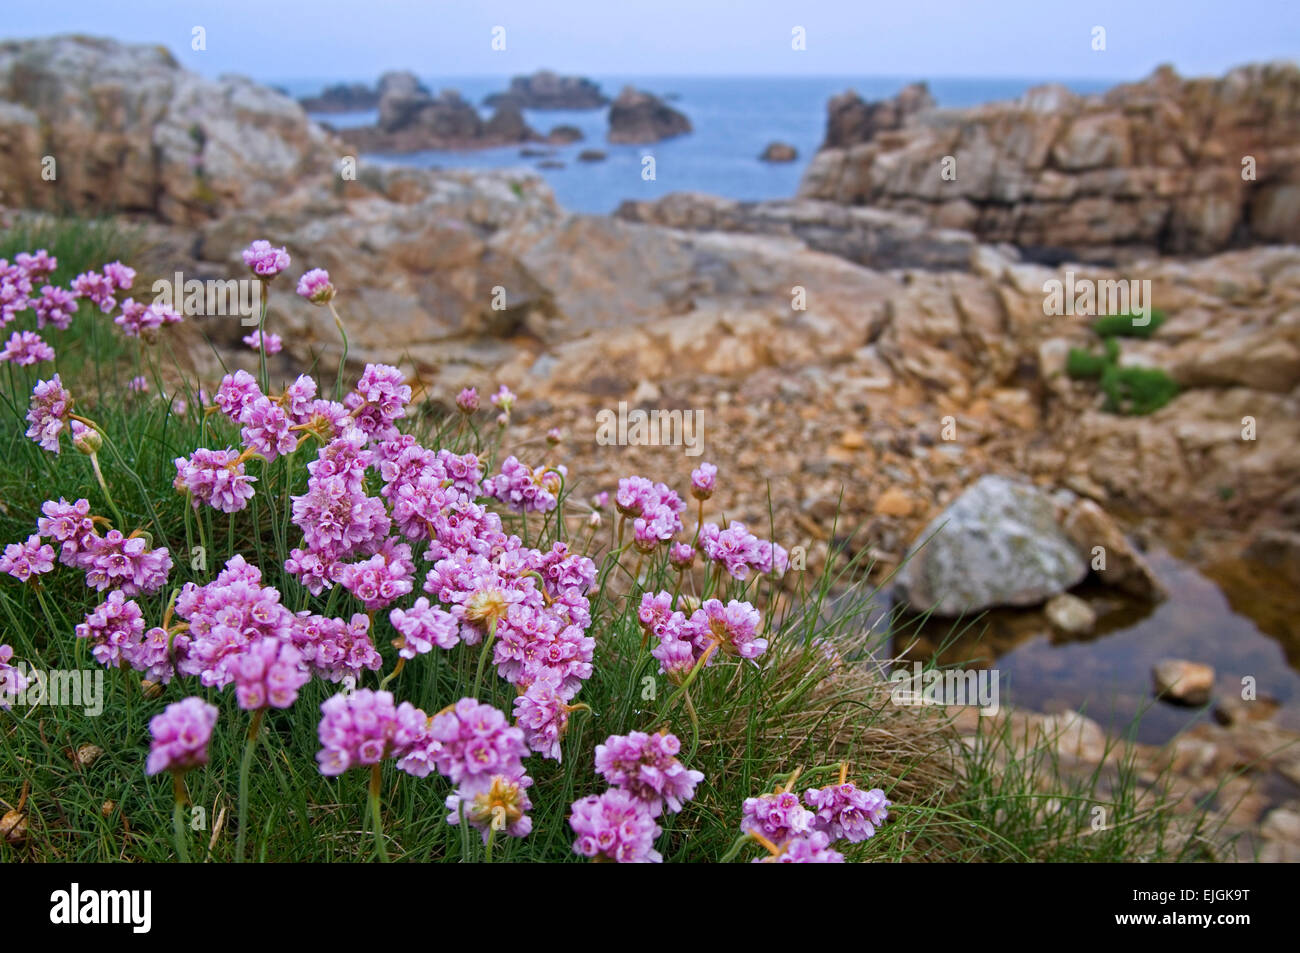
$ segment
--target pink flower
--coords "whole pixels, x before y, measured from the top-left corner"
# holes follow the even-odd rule
[[[829,847],[830,840],[825,833],[817,831],[807,834],[794,837],[785,843],[779,854],[755,859],[754,863],[845,863],[843,855]]]
[[[20,253],[15,256],[15,265],[26,273],[29,278],[35,278],[50,274],[57,269],[57,258],[53,257],[44,249],[39,249],[34,254]]]
[[[330,280],[329,274],[326,270],[317,268],[307,271],[299,280],[296,291],[298,295],[315,304],[322,305],[327,303],[335,296],[335,289]]]
[[[479,406],[479,397],[475,388],[469,387],[461,390],[457,396],[456,400],[456,404],[460,411],[466,414],[471,414],[478,410]]]
[[[409,659],[432,650],[435,645],[444,649],[452,649],[459,641],[459,628],[455,617],[440,607],[432,606],[427,598],[421,596],[409,610],[393,609],[390,614],[390,622],[402,637],[399,656]]]
[[[24,582],[33,576],[47,573],[53,570],[55,553],[53,547],[48,544],[43,544],[40,535],[32,534],[24,544],[14,543],[6,546],[0,560],[0,571]]]
[[[681,812],[685,802],[693,799],[695,786],[704,778],[702,772],[686,769],[676,757],[681,747],[675,735],[657,733],[653,735],[635,731],[625,736],[611,735],[595,749],[595,770],[612,785],[623,789],[644,804],[651,817],[658,817],[665,807],[672,813]]]
[[[531,750],[558,762],[563,759],[560,743],[566,729],[571,709],[559,691],[560,677],[552,672],[546,672],[531,682],[523,694],[516,698],[514,705],[514,715],[518,726],[524,731],[526,742]]]
[[[31,404],[26,418],[31,424],[25,435],[35,441],[44,449],[56,454],[60,452],[59,436],[67,425],[73,397],[62,385],[59,375],[55,374],[49,381],[38,382],[33,389]]]
[[[109,313],[115,306],[115,285],[108,277],[97,272],[85,272],[75,277],[71,284],[72,291],[79,298],[86,298],[99,307],[102,313]]]
[[[503,713],[488,704],[481,704],[471,698],[462,698],[451,710],[435,715],[430,726],[430,738],[438,744],[430,749],[430,755],[439,772],[459,785],[467,780],[482,781],[498,774],[516,778],[524,773],[521,760],[528,753],[522,730],[509,725]]]
[[[361,562],[335,565],[335,580],[362,602],[367,611],[382,609],[413,590],[412,577],[415,565],[410,561],[410,544],[399,544],[394,550],[395,558],[389,558],[380,552]]]
[[[517,397],[514,393],[510,391],[506,385],[502,384],[497,392],[490,399],[491,404],[496,407],[504,413],[509,414]]]
[[[86,541],[85,549],[77,554],[76,565],[86,571],[86,585],[101,591],[112,588],[119,588],[128,596],[155,592],[166,584],[172,565],[170,554],[166,548],[148,549],[145,539],[139,536],[125,536],[117,529],[109,531],[104,537],[93,536]]]
[[[140,608],[134,601],[126,599],[122,591],[114,591],[74,629],[76,637],[89,639],[93,646],[91,651],[96,660],[108,667],[117,667],[140,641],[144,633],[144,620]]]
[[[309,680],[310,675],[303,662],[302,654],[288,641],[280,638],[264,636],[249,643],[237,657],[231,667],[238,703],[241,708],[252,711],[268,707],[289,708],[297,698],[299,689]]]
[[[717,467],[710,463],[704,462],[691,473],[692,495],[698,500],[708,500],[712,495],[716,486]]]
[[[133,377],[128,381],[127,386],[128,390],[135,392],[147,392],[150,388],[147,380],[143,375],[138,375]]]
[[[146,775],[154,775],[164,770],[182,772],[207,763],[209,741],[219,713],[217,708],[196,697],[189,697],[179,702],[169,704],[165,710],[151,719],[150,726],[152,741],[146,768]]]
[[[267,355],[279,354],[282,349],[282,338],[277,334],[269,332],[265,335],[265,349]],[[259,350],[262,344],[263,336],[261,330],[255,330],[241,340],[253,350]]]
[[[371,640],[369,632],[370,620],[365,614],[355,613],[350,622],[319,616],[303,611],[298,614],[293,624],[292,641],[315,672],[327,681],[338,682],[350,677],[357,679],[363,670],[376,671],[381,667],[382,659]]]
[[[33,299],[32,305],[36,313],[38,330],[50,323],[61,330],[66,330],[70,324],[73,313],[77,310],[76,295],[62,288],[46,285],[41,288],[40,297]]]
[[[55,351],[37,334],[30,331],[14,332],[0,354],[0,362],[9,361],[19,366],[28,366],[45,361],[52,361],[55,357]]]
[[[706,647],[709,641],[715,641],[723,652],[745,659],[755,659],[767,649],[768,641],[757,636],[762,617],[758,610],[748,603],[732,600],[725,606],[717,598],[706,601],[700,609],[695,611],[683,632],[695,642],[698,647]]]
[[[211,450],[200,448],[188,459],[180,456],[174,460],[177,473],[173,486],[179,491],[190,493],[193,507],[197,509],[203,502],[222,512],[231,513],[243,510],[254,494],[253,484],[257,478],[246,475],[244,462],[236,462],[239,456],[233,449]]]
[[[779,847],[792,838],[809,833],[813,829],[814,815],[803,807],[797,795],[789,792],[782,792],[747,798],[743,804],[743,817],[740,829],[746,833],[759,835]]]
[[[611,788],[599,796],[591,795],[573,803],[569,822],[577,837],[573,847],[575,852],[590,859],[598,857],[621,863],[661,863],[662,857],[654,848],[654,841],[662,831],[641,802],[620,788]]]
[[[225,415],[234,421],[239,422],[243,416],[244,410],[262,396],[260,389],[255,379],[245,371],[241,370],[225,375],[220,384],[214,399],[216,404]]]
[[[888,817],[888,808],[891,804],[880,789],[860,790],[851,782],[805,791],[804,801],[816,815],[813,825],[816,830],[824,832],[831,840],[845,839],[854,843],[870,838]]]
[[[266,396],[258,396],[244,408],[240,418],[243,425],[241,437],[246,446],[268,461],[274,460],[277,456],[291,454],[298,446],[300,437],[291,430],[291,424],[283,408]]]
[[[24,691],[28,684],[27,678],[19,668],[10,664],[14,651],[10,645],[0,643],[0,710],[10,710],[13,699]]]
[[[258,276],[265,279],[272,279],[289,266],[290,258],[285,248],[275,248],[267,240],[255,240],[242,253],[243,262]]]
[[[422,759],[420,753],[427,746],[428,717],[408,702],[395,707],[392,693],[362,689],[349,694],[336,694],[322,703],[318,734],[322,749],[317,755],[320,773],[327,776],[340,775],[350,768],[377,765],[386,758],[399,758],[399,767],[419,776],[427,775],[427,769],[421,773]]]
[[[115,261],[104,266],[102,270],[105,279],[115,291],[122,290],[130,290],[137,272],[133,269],[124,265],[119,261]]]
[[[39,535],[61,543],[60,561],[67,565],[76,566],[81,552],[90,547],[98,537],[89,510],[89,501],[83,498],[71,504],[61,497],[58,502],[47,501],[42,504],[42,516],[38,518],[37,527]]]

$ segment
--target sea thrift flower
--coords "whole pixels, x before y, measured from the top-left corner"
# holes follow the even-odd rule
[[[455,617],[444,609],[430,604],[428,598],[420,597],[409,610],[397,608],[392,610],[389,619],[394,628],[402,637],[402,643],[399,648],[399,656],[409,659],[432,650],[435,645],[444,649],[452,649],[459,641],[459,627]]]
[[[532,820],[524,814],[533,806],[525,791],[532,785],[532,779],[525,775],[514,777],[497,774],[484,781],[467,782],[446,798],[445,805],[449,812],[447,822],[453,825],[459,824],[462,813],[467,822],[481,831],[485,844],[493,826],[514,837],[525,837],[532,831]]]
[[[409,544],[400,544],[405,556],[391,560],[379,553],[362,562],[336,565],[334,579],[363,603],[368,612],[382,609],[413,590],[412,576],[415,566],[409,561],[410,549]]]
[[[52,361],[55,357],[55,352],[38,334],[28,331],[14,333],[0,352],[0,361],[8,361],[20,366],[28,366],[45,361]]]
[[[90,546],[97,536],[89,510],[89,501],[83,498],[71,504],[61,497],[58,502],[48,501],[42,504],[42,515],[37,522],[38,534],[61,544],[60,561],[67,565],[76,565],[78,555]]]
[[[645,805],[650,816],[658,817],[665,807],[672,813],[681,812],[684,802],[693,799],[695,786],[705,777],[700,771],[686,769],[676,757],[681,748],[676,735],[656,733],[652,735],[635,731],[625,736],[611,735],[595,749],[595,770],[612,785],[623,789]]]
[[[59,375],[55,374],[50,380],[38,382],[33,389],[31,404],[26,418],[31,424],[25,435],[35,441],[44,449],[56,454],[60,453],[59,436],[67,424],[72,404],[72,396],[62,385]]]
[[[745,833],[759,835],[778,847],[793,837],[809,833],[815,820],[815,815],[803,807],[797,795],[789,791],[748,798],[743,802],[743,817],[740,828]]]
[[[310,270],[300,277],[296,290],[298,295],[315,304],[320,305],[327,304],[335,295],[335,289],[326,270],[317,268]]]
[[[456,404],[460,411],[466,414],[471,414],[477,411],[479,407],[479,397],[475,388],[469,387],[461,390],[457,396],[456,400]]]
[[[438,771],[458,785],[466,781],[484,781],[498,774],[512,777],[524,775],[521,759],[527,754],[523,733],[519,728],[510,726],[503,713],[488,704],[482,704],[471,698],[462,698],[453,708],[434,717],[430,726],[430,737],[439,744],[429,752]]]
[[[133,269],[124,265],[119,261],[115,261],[104,266],[102,270],[104,277],[114,290],[130,290],[137,272]]]
[[[361,688],[353,693],[336,694],[322,703],[318,734],[323,749],[317,755],[320,772],[327,776],[338,776],[353,767],[375,765],[389,757],[399,759],[399,769],[408,770],[402,763],[414,752],[427,746],[428,717],[407,701],[396,707],[392,693]],[[419,776],[427,774],[418,770],[412,772]]]
[[[404,382],[404,377],[398,368],[382,364],[367,364],[355,390],[347,395],[344,402],[361,430],[374,441],[381,442],[399,437],[394,421],[404,416],[413,393],[411,387]]]
[[[282,349],[282,338],[277,334],[269,332],[265,335],[265,349],[267,355],[279,354]],[[261,330],[256,330],[241,339],[244,343],[254,350],[258,350],[262,347],[263,336]]]
[[[508,389],[503,383],[499,388],[498,392],[489,399],[491,403],[505,414],[510,414],[517,396]]]
[[[355,613],[349,623],[339,619],[322,617],[303,610],[295,618],[291,636],[294,646],[302,652],[304,659],[316,673],[327,681],[339,682],[349,677],[358,678],[364,670],[376,671],[382,666],[382,658],[374,647],[369,634],[370,621],[367,615]]]
[[[725,606],[718,599],[709,599],[691,616],[686,633],[693,634],[697,647],[710,641],[716,642],[721,650],[729,654],[746,659],[755,659],[766,650],[769,641],[756,635],[761,623],[761,614],[749,603],[732,600]]]
[[[13,648],[6,644],[0,644],[0,710],[9,710],[13,698],[22,693],[28,685],[28,680],[21,670],[9,663],[15,654]]]
[[[36,314],[38,329],[50,324],[61,330],[66,330],[70,324],[73,313],[77,311],[76,294],[59,287],[46,285],[40,289],[40,296],[32,300],[32,306]]]
[[[804,801],[815,814],[814,829],[825,833],[832,841],[842,839],[855,843],[871,837],[888,816],[888,808],[891,804],[880,789],[860,790],[851,782],[805,791]]]
[[[234,421],[239,422],[246,408],[263,396],[255,379],[246,371],[240,370],[224,376],[220,384],[214,399],[216,404],[224,414]]]
[[[179,702],[169,704],[165,710],[150,720],[151,746],[146,767],[146,775],[154,775],[164,770],[182,772],[207,763],[209,741],[219,713],[216,707],[196,697],[189,697]]]
[[[181,632],[173,636],[159,626],[147,630],[137,643],[121,645],[121,658],[135,670],[142,673],[146,679],[161,684],[168,684],[176,673],[175,659],[183,658],[188,650],[189,637]]]
[[[500,501],[515,512],[546,512],[555,509],[563,478],[568,475],[564,467],[554,468],[547,467],[532,469],[523,464],[512,455],[501,464],[501,474],[483,481],[483,490],[486,495]]]
[[[290,454],[298,448],[299,437],[290,430],[291,425],[287,415],[281,406],[265,396],[259,396],[244,408],[241,419],[244,425],[241,431],[241,437],[246,446],[269,461],[274,460],[277,456]]]
[[[127,384],[128,390],[135,392],[147,392],[149,388],[148,380],[143,375],[137,375],[129,380]]]
[[[134,601],[126,599],[122,591],[114,591],[74,629],[76,637],[89,639],[92,643],[92,654],[102,665],[116,668],[141,640],[145,629],[143,616],[139,607]]]
[[[24,582],[34,576],[50,572],[54,568],[54,548],[48,544],[43,544],[41,536],[34,534],[23,544],[15,543],[6,546],[0,560],[0,571]]]
[[[784,573],[788,566],[788,553],[777,544],[761,540],[748,531],[743,523],[733,522],[724,530],[712,523],[705,524],[700,531],[698,543],[700,550],[706,559],[722,563],[730,575],[739,580],[745,580],[751,571]]]
[[[620,788],[611,788],[599,796],[591,795],[573,803],[569,822],[577,837],[573,847],[576,853],[589,858],[597,858],[623,863],[662,862],[662,856],[652,847],[661,829],[645,808],[644,804]]]
[[[237,657],[231,667],[239,707],[252,711],[268,707],[289,708],[297,698],[298,690],[309,680],[310,675],[303,663],[302,653],[288,641],[273,637],[261,637],[251,642]]]
[[[754,859],[756,863],[845,863],[843,855],[829,847],[830,840],[824,832],[815,831],[810,834],[794,837],[787,841],[777,855]]]
[[[189,492],[195,510],[203,502],[222,512],[231,513],[243,510],[254,494],[253,484],[257,478],[246,475],[244,462],[237,462],[239,456],[233,449],[211,450],[200,448],[189,458],[179,457],[174,461],[177,472],[173,485],[179,492]]]
[[[615,499],[616,506],[621,514],[634,520],[644,520],[637,525],[638,537],[644,541],[667,542],[683,529],[680,514],[685,511],[686,505],[672,490],[662,483],[655,484],[643,477],[633,476],[620,480]]]
[[[111,588],[119,588],[128,596],[156,591],[165,585],[173,562],[166,548],[148,549],[144,538],[137,536],[126,537],[117,529],[109,531],[104,537],[92,537],[87,543],[85,550],[78,555],[77,565],[86,570],[86,585],[101,591]]]
[[[15,265],[26,273],[29,278],[35,278],[50,274],[57,269],[57,258],[50,255],[46,249],[40,249],[33,253],[20,253],[15,256]]]
[[[705,462],[691,473],[692,495],[698,500],[708,500],[712,495],[716,486],[717,467],[711,463]]]
[[[669,561],[674,568],[680,570],[687,570],[691,568],[694,562],[695,550],[689,543],[673,543],[669,551]]]
[[[99,432],[74,419],[71,423],[72,442],[75,449],[84,455],[91,456],[96,454],[102,449],[103,439]]]
[[[258,276],[268,280],[272,279],[289,266],[290,258],[285,248],[275,248],[267,240],[255,240],[242,253],[243,262]]]
[[[553,446],[560,444],[563,439],[562,431],[558,428],[551,428],[546,435],[547,443]]]
[[[104,275],[97,272],[85,272],[73,279],[71,286],[73,293],[79,298],[87,299],[100,308],[101,312],[106,313],[110,312],[115,306],[115,287],[112,281]]]

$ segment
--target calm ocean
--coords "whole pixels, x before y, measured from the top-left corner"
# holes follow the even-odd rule
[[[746,200],[792,197],[804,170],[823,138],[828,98],[850,87],[869,100],[891,96],[910,80],[884,77],[593,77],[611,98],[627,83],[671,99],[671,104],[690,118],[694,133],[646,146],[607,144],[607,110],[525,112],[528,124],[544,135],[557,124],[573,125],[584,131],[585,141],[553,148],[563,169],[537,169],[538,158],[521,158],[518,146],[471,151],[431,151],[370,159],[428,167],[532,169],[546,178],[562,205],[575,211],[608,213],[626,199],[653,199],[674,191],[698,191]],[[930,91],[941,107],[962,107],[1018,97],[1026,90],[1049,80],[1007,79],[941,79],[929,81]],[[491,77],[424,79],[430,90],[455,89],[471,102],[480,103],[485,95],[505,89],[506,81]],[[762,163],[757,157],[766,145],[776,139],[796,146],[799,160],[783,164]],[[320,80],[296,80],[277,84],[296,96],[316,93],[326,84]],[[314,117],[338,126],[374,122],[375,112]],[[1057,81],[1081,94],[1109,89],[1111,81]],[[601,149],[609,155],[604,162],[580,163],[575,158],[582,149]],[[656,178],[650,182],[642,178],[642,156],[655,157]]]

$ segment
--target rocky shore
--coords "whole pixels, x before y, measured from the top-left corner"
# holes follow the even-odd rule
[[[699,461],[675,448],[601,446],[595,414],[616,406],[703,411],[706,455],[726,478],[727,517],[771,529],[781,545],[806,547],[812,569],[838,544],[874,558],[879,579],[900,563],[915,539],[983,477],[1003,478],[1069,504],[1052,515],[1075,549],[1094,541],[1143,556],[1135,538],[1191,537],[1187,549],[1207,572],[1248,556],[1300,579],[1300,192],[1294,143],[1300,142],[1300,70],[1277,66],[1243,68],[1220,80],[1179,80],[1166,71],[1098,98],[1041,90],[1020,101],[959,112],[937,111],[918,87],[883,105],[833,100],[827,145],[812,161],[798,198],[754,204],[686,194],[624,206],[616,217],[568,214],[534,176],[372,167],[341,178],[338,163],[363,145],[310,122],[297,102],[239,77],[209,81],[185,72],[162,50],[68,36],[0,45],[0,190],[7,207],[121,214],[144,226],[143,274],[226,277],[243,271],[238,252],[252,236],[269,236],[307,266],[329,269],[353,333],[350,361],[395,361],[447,404],[460,387],[506,381],[521,397],[506,445],[536,456],[551,426],[565,433],[553,457],[585,477],[574,498],[609,489],[628,472],[681,481]],[[1095,346],[1091,315],[1044,313],[1045,286],[1072,273],[1074,280],[1146,280],[1166,320],[1151,337],[1120,340],[1119,364],[1165,369],[1181,390],[1166,406],[1144,417],[1108,412],[1097,387],[1065,373],[1070,349]],[[1191,732],[1173,746],[1174,775],[1196,793],[1261,744],[1300,739],[1251,720]],[[1299,788],[1294,761],[1278,756],[1257,801],[1224,810],[1274,844],[1274,859],[1294,859]],[[273,295],[271,322],[286,344],[276,372],[339,361],[338,335],[329,316],[288,294]],[[468,103],[433,96],[410,77],[389,81],[378,129],[458,136]],[[194,318],[233,366],[253,366],[235,319]],[[627,130],[689,129],[638,99]],[[503,120],[495,133],[521,143],[538,134]],[[198,345],[189,358],[215,381],[220,367]],[[40,179],[42,156],[58,157],[59,188]],[[1256,158],[1256,179],[1241,178],[1243,149]],[[945,155],[957,157],[957,179],[939,178]]]

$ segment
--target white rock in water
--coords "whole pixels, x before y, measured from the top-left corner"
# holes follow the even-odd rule
[[[1033,606],[1077,584],[1087,574],[1087,565],[1058,525],[1051,500],[1037,488],[996,476],[983,476],[924,529],[913,544],[896,578],[897,593],[919,611],[933,607],[936,616],[953,616],[995,606]]]
[[[1063,593],[1049,600],[1044,607],[1044,613],[1053,626],[1065,633],[1073,635],[1086,635],[1092,631],[1096,622],[1096,613],[1086,601],[1068,593]]]
[[[1164,699],[1190,705],[1203,705],[1209,700],[1214,686],[1215,672],[1212,666],[1180,659],[1162,659],[1153,666],[1152,675],[1155,693]]]

